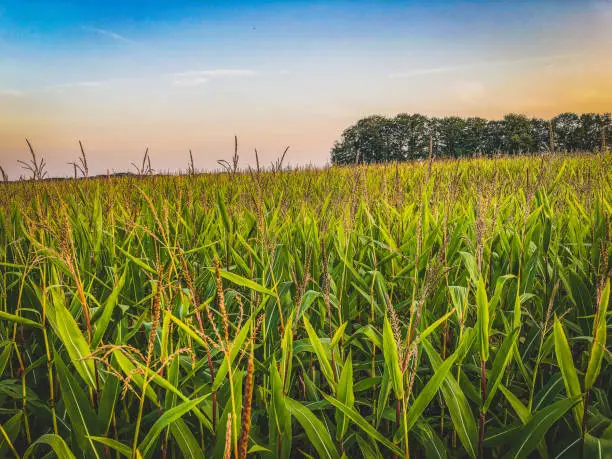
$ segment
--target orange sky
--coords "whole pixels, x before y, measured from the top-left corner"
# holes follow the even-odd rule
[[[251,163],[255,147],[267,163],[290,144],[289,163],[325,165],[333,143],[352,122],[371,114],[394,115],[401,112],[498,118],[511,111],[547,118],[561,112],[612,112],[612,1],[552,2],[505,2],[505,9],[495,2],[454,2],[454,7],[440,5],[404,11],[396,5],[382,6],[369,19],[347,12],[338,25],[321,11],[294,16],[295,27],[281,26],[284,16],[294,10],[276,10],[216,23],[218,38],[202,37],[201,24],[192,22],[165,23],[149,30],[143,25],[108,24],[115,29],[84,28],[37,31],[12,23],[13,33],[0,32],[0,164],[15,178],[21,173],[16,161],[27,155],[25,136],[47,159],[51,175],[69,175],[72,169],[66,163],[78,156],[78,139],[83,140],[89,154],[91,172],[128,170],[149,146],[153,167],[160,170],[185,169],[190,147],[200,169],[216,168],[216,159],[232,156],[234,134],[238,134],[242,159]],[[69,41],[66,32],[88,35],[82,42]],[[243,37],[236,31],[242,23],[249,25]],[[186,38],[174,30],[187,27]],[[44,38],[57,41],[57,47],[44,42]],[[256,35],[260,29],[267,33],[263,39]],[[0,30],[3,25],[3,14],[0,8]],[[396,16],[406,13],[403,22]]]

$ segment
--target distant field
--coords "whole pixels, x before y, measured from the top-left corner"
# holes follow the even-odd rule
[[[612,153],[391,164],[280,172],[137,177],[0,184],[0,457],[42,457],[52,449],[59,458],[164,457],[284,457],[612,457],[612,379],[609,302],[611,265]]]

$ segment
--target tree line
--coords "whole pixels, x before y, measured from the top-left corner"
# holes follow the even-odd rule
[[[563,151],[602,151],[608,148],[612,134],[612,121],[610,113],[602,114],[588,113],[580,115],[573,113],[563,113],[549,120],[528,117],[521,114],[508,114],[501,120],[489,120],[477,117],[463,118],[455,116],[439,118],[416,114],[400,114],[392,118],[377,116],[363,118],[343,132],[340,140],[336,141],[331,151],[332,164],[371,163],[424,159],[431,154],[436,157],[455,158],[501,153],[512,154]]]

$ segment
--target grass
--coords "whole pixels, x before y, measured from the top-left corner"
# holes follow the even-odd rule
[[[608,154],[464,160],[309,170],[214,174],[174,177],[150,176],[55,182],[0,183],[0,457],[41,457],[49,451],[61,458],[232,457],[611,457],[612,439],[609,326],[612,157]]]

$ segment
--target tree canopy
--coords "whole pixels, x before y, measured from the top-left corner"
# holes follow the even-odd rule
[[[513,154],[552,151],[593,151],[606,149],[612,135],[611,113],[601,114],[588,113],[580,115],[573,113],[563,113],[549,120],[530,118],[521,114],[508,114],[501,120],[488,120],[476,117],[464,118],[454,116],[439,118],[415,114],[400,114],[391,118],[376,115],[364,118],[346,129],[331,150],[331,159],[333,164],[373,163],[424,159],[431,153],[437,157],[461,157],[500,153]]]

